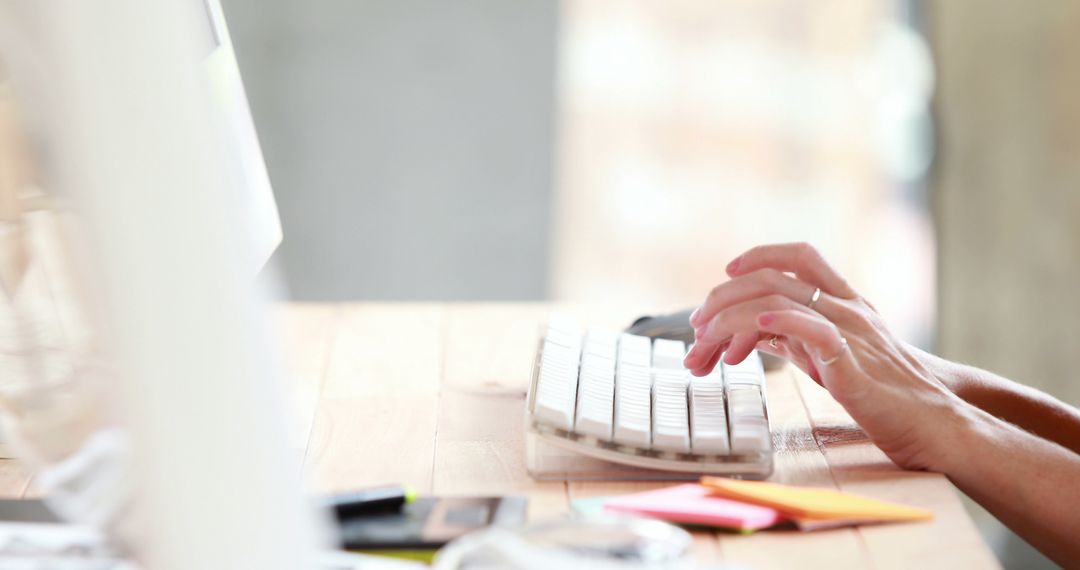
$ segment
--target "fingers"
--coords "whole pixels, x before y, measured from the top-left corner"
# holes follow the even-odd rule
[[[728,307],[717,313],[704,328],[699,338],[699,342],[711,343],[734,337],[738,333],[755,333],[759,331],[757,317],[761,312],[793,310],[811,313],[811,309],[782,295],[774,294],[754,299]]]
[[[707,323],[720,311],[730,306],[756,298],[772,294],[779,294],[804,304],[810,300],[815,290],[815,286],[792,277],[772,268],[763,268],[728,281],[712,289],[702,306],[691,315],[690,324],[703,333],[703,325]]]
[[[757,323],[763,331],[796,339],[805,345],[816,359],[818,364],[836,356],[844,349],[842,337],[835,325],[824,318],[799,311],[784,310],[759,314]]]
[[[758,332],[737,334],[730,341],[717,345],[697,343],[691,348],[684,360],[684,366],[694,375],[699,377],[708,375],[719,364],[721,357],[727,364],[737,364],[746,358],[757,346],[761,340],[761,336]],[[777,356],[785,356],[774,349],[770,352],[778,353]]]
[[[844,279],[835,271],[815,248],[805,243],[790,243],[760,246],[753,248],[731,262],[726,269],[731,277],[743,275],[765,268],[770,268],[783,272],[792,272],[801,280],[821,288],[824,292],[843,298],[852,298],[858,295]]]
[[[694,375],[700,376],[704,376],[711,372],[718,364],[722,356],[726,351],[720,347],[718,348],[706,364],[703,369],[703,373]],[[726,346],[722,348],[726,348]]]
[[[707,375],[713,370],[730,344],[730,340],[719,343],[707,343],[697,342],[690,349],[684,359],[684,366],[694,375],[699,377]]]
[[[822,316],[802,311],[783,310],[759,314],[757,321],[761,330],[773,334],[786,336],[802,343],[810,355],[810,367],[819,375],[814,379],[819,381],[842,403],[850,398],[858,398],[866,388],[865,383],[853,382],[856,365],[845,340],[835,325]]]
[[[812,359],[803,348],[802,343],[796,340],[763,332],[759,338],[756,348],[759,352],[773,355],[787,360],[805,372],[817,381],[820,382],[811,371],[812,363]],[[774,347],[769,341],[776,336],[779,339]]]
[[[756,319],[761,312],[793,309],[809,311],[809,309],[782,295],[770,295],[750,300],[725,309],[714,316],[698,335],[697,341],[685,357],[683,365],[697,375],[706,374],[712,368],[706,369],[706,365],[723,344],[732,344],[725,347],[730,353],[734,347],[743,356],[736,361],[734,352],[728,362],[737,362],[746,356],[759,339],[758,327]],[[748,338],[739,339],[739,346],[733,346],[739,333],[747,334]]]
[[[759,340],[759,333],[755,331],[751,333],[741,333],[735,335],[727,351],[725,351],[723,358],[724,362],[728,364],[736,364],[743,361],[754,349]]]

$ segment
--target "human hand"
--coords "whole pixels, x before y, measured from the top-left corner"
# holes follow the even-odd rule
[[[726,271],[732,279],[712,289],[704,304],[690,317],[697,341],[686,356],[685,365],[696,375],[706,375],[722,356],[727,363],[740,362],[754,349],[788,358],[829,391],[891,459],[903,468],[936,468],[947,449],[945,422],[960,420],[969,407],[943,384],[908,345],[894,337],[871,304],[861,297],[822,257],[814,248],[806,244],[781,244],[755,247],[729,263]]]

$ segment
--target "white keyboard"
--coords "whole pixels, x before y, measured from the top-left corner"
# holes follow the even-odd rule
[[[767,412],[763,367],[756,351],[739,365],[719,365],[708,377],[694,378],[682,365],[686,348],[682,342],[592,330],[583,335],[574,322],[556,317],[549,324],[538,354],[527,402],[527,426],[537,437],[572,451],[608,461],[654,470],[766,477],[772,472],[772,448]]]

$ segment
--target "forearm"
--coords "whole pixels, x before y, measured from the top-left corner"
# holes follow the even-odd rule
[[[1054,443],[1028,433],[976,409],[968,407],[958,414],[959,419],[951,427],[943,442],[950,450],[941,469],[957,486],[1027,541],[1063,566],[1068,567],[1080,560],[1080,504],[1080,456]]]
[[[1080,410],[1036,389],[974,367],[955,363],[919,350],[921,361],[955,394],[970,404],[1000,419],[1015,425],[1038,436],[1056,443],[1080,454]]]

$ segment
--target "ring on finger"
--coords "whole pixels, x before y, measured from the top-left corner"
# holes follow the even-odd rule
[[[806,306],[812,309],[815,303],[820,299],[821,293],[821,289],[816,287],[809,301]]]
[[[828,366],[834,363],[839,360],[846,350],[848,350],[848,344],[846,338],[841,336],[840,339],[841,346],[836,355],[828,359],[820,360],[820,364],[823,366]]]
[[[779,336],[775,335],[769,339],[768,344],[771,348],[776,349],[780,348],[779,347],[778,340],[779,340]]]

